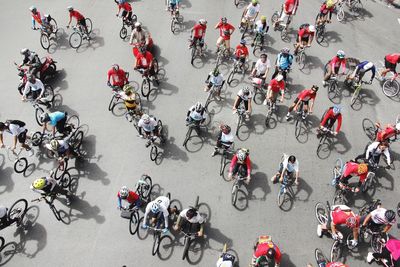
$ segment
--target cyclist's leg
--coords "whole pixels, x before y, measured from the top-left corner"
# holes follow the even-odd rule
[[[328,64],[327,68],[327,72],[324,77],[324,81],[325,81],[329,80],[332,74],[333,74],[333,71],[331,65],[332,64]]]
[[[64,118],[57,122],[55,128],[56,126],[56,130],[61,134],[64,134],[65,130],[65,125],[67,118],[67,116],[64,117]]]

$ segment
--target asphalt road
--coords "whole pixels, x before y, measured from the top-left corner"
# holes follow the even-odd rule
[[[314,84],[321,85],[323,65],[340,49],[344,49],[348,56],[378,62],[388,53],[397,52],[400,33],[398,22],[399,11],[373,1],[363,1],[365,9],[362,19],[350,19],[341,24],[335,19],[328,26],[328,43],[323,46],[314,43],[307,53],[310,64],[301,73],[295,65],[290,75],[292,96],[279,107],[279,121],[274,129],[267,129],[264,125],[266,111],[264,106],[255,105],[249,125],[241,134],[244,141],[236,140],[236,147],[249,147],[253,164],[252,181],[247,188],[248,204],[243,211],[235,209],[230,203],[231,184],[218,177],[219,157],[210,158],[218,123],[223,121],[233,125],[236,119],[231,110],[236,92],[248,82],[247,77],[227,88],[222,103],[213,103],[214,112],[202,147],[196,152],[188,152],[182,145],[186,132],[184,121],[187,109],[198,100],[205,101],[207,95],[202,90],[204,80],[215,64],[215,42],[219,33],[213,28],[221,16],[225,16],[237,27],[244,4],[236,8],[231,1],[183,0],[181,12],[184,18],[183,30],[175,35],[169,31],[170,16],[164,9],[163,1],[133,1],[132,5],[139,19],[152,34],[156,47],[156,55],[165,75],[157,91],[145,105],[149,112],[161,119],[168,129],[168,139],[158,166],[149,160],[149,150],[136,135],[135,129],[122,118],[116,117],[106,109],[111,95],[106,83],[106,72],[112,63],[117,63],[131,74],[131,78],[140,84],[140,76],[133,72],[133,57],[128,43],[121,40],[118,35],[122,23],[115,17],[116,7],[113,1],[37,1],[29,2],[18,0],[11,3],[0,2],[4,14],[0,18],[3,39],[0,45],[2,53],[0,81],[2,89],[0,120],[12,118],[26,121],[30,131],[38,129],[30,103],[22,103],[16,89],[18,78],[13,62],[22,59],[18,51],[23,47],[28,47],[42,55],[48,54],[40,47],[39,32],[30,30],[29,4],[35,3],[40,11],[51,14],[62,28],[57,41],[48,51],[57,62],[59,74],[53,85],[62,99],[57,108],[79,116],[82,123],[87,125],[84,147],[88,158],[76,163],[70,174],[80,179],[76,197],[69,208],[62,202],[56,202],[56,207],[64,212],[66,224],[57,221],[45,203],[35,203],[30,212],[38,215],[35,223],[28,231],[15,233],[15,226],[1,231],[6,241],[18,243],[18,253],[8,262],[8,266],[189,266],[188,262],[181,260],[182,246],[177,243],[167,261],[151,256],[152,236],[141,240],[128,234],[128,220],[120,218],[116,200],[117,190],[123,185],[133,186],[142,173],[148,173],[157,185],[155,190],[162,194],[168,192],[185,207],[192,204],[197,196],[211,212],[207,225],[203,253],[193,254],[194,266],[213,266],[224,243],[228,243],[238,256],[240,266],[248,266],[252,252],[252,243],[258,235],[270,234],[284,253],[282,266],[305,266],[307,262],[314,262],[314,249],[319,246],[327,255],[332,242],[326,238],[320,239],[316,236],[315,203],[332,199],[334,190],[330,185],[331,169],[336,158],[349,159],[362,152],[368,140],[361,127],[362,119],[366,117],[386,123],[391,123],[400,112],[398,99],[390,99],[384,96],[377,81],[365,87],[365,101],[358,111],[349,107],[350,98],[345,90],[342,101],[344,118],[342,132],[331,154],[323,161],[316,156],[318,140],[313,130],[303,136],[301,142],[295,139],[293,123],[283,121],[288,104],[293,101],[297,92]],[[53,168],[53,162],[39,156],[28,159],[33,165],[26,177],[14,173],[5,151],[1,150],[0,204],[8,206],[21,197],[30,200],[38,196],[29,189],[30,182]],[[282,152],[296,155],[300,162],[301,185],[297,188],[295,204],[289,212],[282,212],[276,205],[278,186],[268,181],[276,171]],[[90,45],[85,42],[77,52],[69,47],[68,38],[71,31],[65,28],[68,21],[66,7],[69,3],[93,21],[93,40]],[[359,207],[365,203],[365,199],[380,198],[386,207],[394,207],[399,199],[398,171],[382,171],[379,180],[380,185],[373,196],[358,196],[352,206]],[[201,17],[208,19],[207,50],[204,62],[198,61],[194,68],[190,63],[190,52],[187,48],[188,30]],[[302,1],[292,25],[297,27],[304,22],[313,23],[320,1]],[[316,101],[315,112],[309,117],[314,129],[324,110],[333,104],[327,98],[326,89],[321,87]],[[279,33],[271,30],[268,37],[269,45],[267,50],[272,62],[282,46],[292,47],[295,31],[290,32],[292,42],[287,44],[281,41]],[[360,251],[349,254],[345,261],[351,266],[365,266],[367,250],[365,245]],[[274,10],[278,10],[280,1],[261,1],[261,13],[270,18]],[[399,145],[395,143],[392,147],[396,168],[399,169]],[[226,78],[231,65],[222,65],[221,70]],[[240,36],[236,30],[231,44],[238,44]],[[391,232],[396,237],[399,229],[395,225]]]

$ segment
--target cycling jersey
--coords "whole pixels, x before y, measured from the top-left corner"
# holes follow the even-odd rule
[[[130,204],[132,204],[136,202],[139,198],[139,196],[136,192],[129,190],[127,198],[123,199],[126,201]],[[117,195],[118,199],[118,207],[121,207],[122,198],[121,197],[119,191]]]
[[[176,5],[180,3],[180,0],[169,0],[169,3],[173,5]]]
[[[224,41],[225,40],[230,40],[231,30],[232,32],[235,28],[235,27],[228,23],[223,24],[222,22],[219,22],[216,27],[220,32],[220,37],[222,37]]]
[[[129,4],[131,3],[125,2],[123,3],[118,4],[118,11],[120,11],[122,9],[128,12],[131,12],[132,10],[132,6]]]
[[[200,24],[196,24],[193,28],[194,35],[193,33],[194,38],[203,38],[205,35],[207,26],[205,25]]]
[[[125,85],[128,81],[126,77],[125,71],[121,69],[116,70],[113,68],[112,68],[108,71],[107,76],[107,80],[110,81],[110,77],[112,79],[112,83],[110,83],[114,86],[118,86],[121,87]]]
[[[143,119],[140,119],[138,123],[138,127],[143,128],[144,131],[148,133],[154,131],[156,126],[157,126],[157,124],[156,120],[152,117],[150,117],[150,122],[147,124],[145,124]]]
[[[380,142],[374,142],[368,146],[365,154],[365,158],[368,159],[371,157],[373,157],[381,155],[383,153],[385,156],[389,166],[391,162],[391,161],[389,149],[388,147],[384,150],[382,151],[379,147]]]
[[[255,250],[253,257],[257,259],[256,262],[262,257],[266,257],[268,250],[272,248],[273,249],[275,250],[275,254],[274,258],[275,262],[275,265],[280,265],[281,261],[282,255],[279,248],[272,240],[270,236],[261,236],[259,239],[258,244]]]
[[[365,180],[368,173],[368,171],[365,172],[361,174],[358,173],[358,165],[360,164],[353,162],[347,162],[344,167],[343,175],[342,176],[341,181],[347,183],[349,179],[353,176],[359,176],[359,182],[361,183]]]
[[[250,54],[249,53],[247,47],[244,45],[239,44],[239,45],[236,46],[235,52],[235,56],[238,58],[243,57],[241,56],[246,57]]]
[[[240,162],[238,159],[236,154],[235,154],[232,159],[229,169],[229,173],[232,173],[234,167],[238,164],[246,165],[247,169],[247,176],[250,176],[251,172],[251,161],[249,156],[247,156],[244,162]]]
[[[267,21],[266,21],[264,25],[261,20],[258,20],[255,24],[255,28],[256,32],[265,34],[265,32],[266,34],[269,28]]]
[[[289,54],[287,54],[279,53],[277,57],[277,61],[276,63],[279,68],[283,70],[285,70],[289,69],[293,61],[293,55]]]
[[[147,33],[142,28],[139,32],[136,28],[132,31],[129,43],[131,44],[135,43],[144,44],[146,43],[146,39]]]
[[[83,20],[81,19],[84,19],[84,16],[82,14],[75,10],[73,10],[69,12],[70,20],[73,16],[77,21]]]
[[[163,215],[164,219],[165,228],[168,228],[168,224],[169,220],[168,219],[169,213],[168,208],[170,204],[170,199],[164,196],[160,196],[155,199],[155,200],[148,203],[146,207],[144,216],[145,220],[150,212],[151,212],[151,208],[154,203],[157,203],[159,206],[159,213],[160,211]]]
[[[189,209],[189,208],[182,210],[179,215],[179,216],[183,218],[189,222],[193,224],[202,224],[204,223],[204,219],[200,214],[198,211],[195,217],[194,215],[190,220],[186,215],[186,214]]]
[[[325,125],[327,124],[328,120],[333,120],[338,122],[336,129],[336,132],[339,132],[341,128],[342,120],[342,114],[340,113],[335,115],[333,111],[333,107],[329,108],[322,120],[320,125],[326,127]]]
[[[286,0],[284,4],[284,12],[289,15],[291,15],[296,12],[297,8],[299,4],[299,0]]]
[[[330,214],[331,218],[334,225],[346,225],[347,218],[348,219],[352,217],[356,218],[356,226],[357,228],[360,224],[360,220],[359,219],[349,207],[345,205],[333,205]]]
[[[257,76],[264,75],[265,71],[271,67],[270,62],[271,61],[267,58],[265,62],[261,62],[263,61],[260,59],[258,59],[255,65],[256,73]]]
[[[376,68],[374,64],[371,65],[373,66],[367,66],[367,64],[372,63],[369,61],[364,61],[360,63],[356,66],[356,72],[367,73],[365,72],[371,71],[372,75],[371,76],[371,80],[373,80],[375,76],[376,70]]]
[[[56,126],[56,124],[60,121],[65,118],[65,114],[64,112],[56,111],[57,112],[49,113],[49,117],[50,119],[49,124],[52,126]]]
[[[140,53],[137,56],[136,62],[138,68],[143,68],[147,69],[150,65],[153,60],[153,58],[152,54],[148,51],[147,50],[144,54]]]
[[[325,3],[321,5],[320,9],[320,13],[323,15],[327,15],[328,13],[332,14],[333,10],[334,12],[335,7],[334,5],[330,7],[328,7],[326,3]]]
[[[216,266],[219,267],[233,267],[233,263],[235,262],[235,256],[231,254],[227,253],[223,253],[218,260]]]
[[[326,267],[349,267],[349,266],[340,262],[330,262],[326,264]]]
[[[23,62],[22,60],[22,65],[27,64],[28,64],[28,63],[32,65],[33,64],[40,66],[41,63],[38,55],[34,52],[30,51],[30,53],[26,54],[24,57]]]
[[[256,6],[253,6],[253,5],[251,2],[247,7],[246,9],[247,11],[245,15],[245,17],[249,18],[254,19],[257,14],[259,13],[260,9],[260,4],[256,4]]]
[[[341,67],[344,74],[346,70],[346,58],[342,58],[342,59],[337,56],[335,56],[331,59],[330,64],[330,65],[333,71],[336,67],[337,68]]]
[[[59,145],[58,150],[57,148],[57,153],[61,154],[61,155],[65,153],[69,148],[69,145],[67,141],[63,140],[57,140],[57,141]]]
[[[277,79],[272,79],[269,84],[269,87],[273,92],[278,93],[280,91],[284,91],[285,85],[285,84],[283,80],[279,81],[275,80]]]
[[[205,114],[204,110],[200,112],[197,112],[194,107],[193,107],[191,111],[190,112],[189,117],[193,120],[197,122],[199,122],[205,119],[206,118],[206,114]]]
[[[310,99],[315,100],[316,96],[316,92],[315,92],[311,89],[306,89],[302,90],[299,94],[297,98],[302,101],[304,101],[306,102],[310,100]]]
[[[394,54],[390,54],[386,55],[385,59],[390,63],[395,64],[400,63],[400,53],[392,53]]]
[[[36,21],[39,25],[42,25],[44,22],[47,23],[46,18],[38,11],[37,10],[36,14],[32,13],[32,26],[35,27],[35,26]]]
[[[378,132],[377,135],[377,141],[384,141],[396,136],[397,134],[397,129],[392,125],[387,125],[385,129]]]
[[[136,95],[137,94],[133,93],[129,96],[127,96],[123,91],[120,95],[121,97],[124,101],[125,107],[131,110],[135,109],[137,106],[136,99]]]
[[[221,137],[219,138],[221,142],[225,144],[230,145],[234,142],[234,135],[233,137],[232,133],[226,134],[221,131]]]
[[[25,85],[25,87],[23,93],[23,97],[25,97],[31,92],[35,92],[40,90],[41,91],[40,95],[42,95],[44,91],[44,86],[42,82],[40,80],[35,78],[35,83],[33,83],[28,80],[27,81]]]
[[[4,131],[0,131],[0,135],[1,134],[5,131],[7,132],[13,136],[18,136],[18,135],[27,131],[25,127],[24,128],[25,125],[26,124],[21,121],[14,120],[13,122],[12,120],[8,126],[8,129],[5,129]],[[15,122],[19,122],[19,126],[17,123]],[[22,126],[23,124],[24,126]]]
[[[301,39],[303,39],[307,38],[311,36],[314,36],[314,32],[311,32],[309,29],[309,27],[303,27],[305,28],[300,28],[298,31],[298,37],[299,35]]]
[[[238,92],[237,96],[239,96],[242,100],[247,101],[251,100],[252,96],[252,92],[250,91],[248,95],[246,95],[243,93],[243,89],[242,89]]]
[[[294,172],[298,172],[299,170],[299,163],[297,159],[296,159],[294,163],[289,162],[289,156],[287,155],[286,154],[282,163],[283,168],[287,170],[287,171],[291,173]]]
[[[371,212],[371,219],[375,224],[384,225],[394,225],[396,221],[395,219],[392,221],[391,222],[387,221],[386,217],[385,216],[385,212],[388,210],[384,208],[377,208]]]
[[[222,74],[217,75],[219,76],[214,76],[212,71],[211,73],[210,71],[209,75],[210,79],[209,77],[209,82],[216,86],[221,86],[223,82],[224,81],[223,76]]]

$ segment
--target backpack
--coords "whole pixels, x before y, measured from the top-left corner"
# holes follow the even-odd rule
[[[18,125],[20,127],[24,127],[26,124],[23,122],[19,120],[7,120],[6,123],[7,124],[9,125],[12,124]]]

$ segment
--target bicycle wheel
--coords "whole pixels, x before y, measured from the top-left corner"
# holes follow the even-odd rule
[[[185,237],[184,242],[184,248],[183,253],[182,260],[186,260],[185,259],[188,255],[189,247],[191,242],[191,238],[189,237]]]
[[[333,101],[334,98],[338,97],[339,90],[336,90],[339,88],[337,88],[338,86],[336,82],[330,82],[328,86],[328,96],[329,100]]]
[[[236,180],[232,187],[231,196],[231,202],[234,207],[236,204],[238,194],[238,190],[239,188],[237,184],[237,182]]]
[[[11,206],[8,212],[8,217],[10,221],[14,221],[15,219],[20,218],[20,222],[21,222],[24,216],[28,206],[28,204],[27,200],[23,199],[19,199]]]
[[[4,238],[0,236],[0,248],[4,248],[3,247],[5,243],[5,239]]]
[[[183,141],[183,146],[187,147],[186,146],[186,145],[188,141],[191,136],[192,130],[193,130],[192,127],[191,128],[189,124],[188,128],[185,138],[184,143]]]
[[[31,137],[31,141],[33,146],[39,146],[42,142],[42,133],[38,131],[39,132],[35,132]]]
[[[335,240],[333,244],[332,243],[331,252],[331,262],[335,262],[338,261],[342,253],[342,246],[338,240]]]
[[[342,6],[340,6],[338,11],[337,14],[337,19],[339,22],[343,21],[345,16],[344,11]]]
[[[266,114],[265,125],[267,127],[269,127],[269,123],[272,116],[272,112],[268,111],[267,116]]]
[[[111,111],[118,101],[120,99],[115,95],[113,95],[109,103],[108,110]]]
[[[274,24],[277,22],[280,16],[279,17],[279,12],[277,11],[275,11],[272,16],[271,19],[271,23]]]
[[[360,87],[357,87],[354,92],[351,99],[351,105],[349,105],[353,108],[358,99],[359,95],[359,93],[361,89]]]
[[[60,221],[61,219],[61,217],[58,211],[53,204],[49,204],[50,208],[52,211],[57,220]]]
[[[50,46],[50,41],[49,37],[46,33],[42,33],[40,37],[40,43],[43,49],[48,50]]]
[[[391,79],[387,80],[383,83],[382,88],[383,93],[388,97],[393,97],[399,94],[400,88],[400,87],[399,83],[395,80],[392,81],[393,80],[389,80]]]
[[[317,264],[318,267],[320,263],[324,262],[328,263],[328,260],[319,248],[318,248],[316,249],[315,250],[315,257]]]
[[[381,253],[383,244],[380,241],[381,237],[382,238],[381,234],[373,234],[371,238],[371,248],[374,253]]]
[[[342,175],[343,169],[343,163],[341,159],[339,157],[335,162],[335,163],[332,173],[333,174],[332,179],[335,180],[335,184],[336,184],[336,180]]]
[[[175,28],[176,24],[176,20],[175,19],[171,19],[171,21],[170,28],[172,33],[175,33],[176,27]]]
[[[295,137],[298,138],[300,136],[301,132],[302,124],[301,119],[298,118],[296,121],[295,126]]]
[[[71,183],[71,176],[69,172],[68,171],[64,171],[61,177],[60,181],[60,185],[64,188],[69,188],[69,187]]]
[[[280,193],[279,191],[278,196],[277,203],[279,208],[285,211],[288,211],[290,208],[292,203],[292,199],[290,194],[287,191],[287,189],[285,190],[280,189]],[[289,205],[289,207],[286,207],[287,202]]]
[[[39,126],[43,126],[43,124],[40,119],[41,115],[44,114],[44,110],[41,107],[37,107],[35,110],[35,116],[36,122],[37,122]]]
[[[237,137],[239,133],[239,129],[241,125],[242,121],[242,115],[239,115],[238,113],[237,124],[236,131],[235,133]]]
[[[150,157],[151,161],[155,161],[157,158],[158,150],[157,146],[153,145],[152,146],[150,152]]]
[[[1,247],[0,252],[1,265],[3,266],[7,264],[13,257],[13,256],[17,254],[17,244],[14,242],[10,242],[5,245]]]
[[[72,127],[72,129],[77,129],[80,125],[80,120],[78,116],[76,115],[72,115],[67,118],[66,124]]]
[[[73,32],[70,36],[69,41],[70,46],[75,49],[78,49],[81,45],[82,41],[82,37],[81,33],[77,32]]]
[[[316,36],[316,40],[318,44],[321,44],[323,42],[325,35],[325,31],[324,26],[319,26],[317,29]]]
[[[358,17],[360,16],[362,11],[363,7],[362,3],[359,1],[355,1],[352,5],[350,9],[351,13],[352,11],[353,16]]]
[[[152,187],[152,182],[151,177],[150,177],[146,175],[146,178],[145,176],[144,181],[147,183],[141,187],[140,192],[141,196],[146,199],[151,193]]]
[[[234,75],[236,70],[236,67],[234,67],[230,73],[227,80],[227,83],[230,85],[233,80]]]
[[[265,95],[262,90],[261,88],[257,90],[256,89],[253,97],[253,99],[254,103],[260,105],[262,104],[265,99]]]
[[[138,230],[139,224],[139,215],[137,211],[133,211],[131,214],[130,220],[129,223],[129,231],[131,235],[135,235]]]
[[[85,20],[87,28],[88,33],[89,35],[92,31],[92,22],[90,18],[85,18]]]
[[[57,34],[58,30],[58,26],[56,20],[53,18],[52,17],[49,23],[51,26],[52,32],[53,34]]]
[[[150,93],[150,83],[148,78],[144,78],[141,85],[141,92],[143,97],[148,97]]]
[[[335,194],[332,201],[333,205],[345,205],[346,203],[346,202],[343,192],[340,190],[336,190]]]
[[[197,45],[195,41],[192,45],[191,52],[191,62],[192,66],[195,58],[196,58],[197,54]]]
[[[82,146],[83,136],[84,135],[83,131],[79,130],[79,131],[75,133],[72,139],[73,139],[72,143],[71,144],[72,147],[75,152],[79,152],[80,150],[81,144]]]
[[[305,66],[305,56],[304,52],[301,52],[300,54],[299,52],[298,59],[299,70],[302,70]]]
[[[28,166],[28,162],[26,158],[22,157],[22,158],[17,159],[14,164],[14,171],[17,173],[22,173],[26,170]]]
[[[376,134],[376,130],[377,130],[375,125],[370,119],[366,118],[364,120],[363,118],[362,124],[363,130],[367,137],[372,141],[376,140],[375,139]]]
[[[127,36],[127,28],[126,28],[123,26],[120,31],[119,35],[122,40],[124,40]]]
[[[322,203],[318,202],[315,207],[315,214],[316,218],[320,225],[321,224],[326,224],[328,220],[328,212],[326,208]]]
[[[154,257],[157,253],[159,249],[160,243],[160,235],[162,235],[158,232],[155,232],[153,236],[153,241],[152,254]]]
[[[57,167],[54,173],[54,179],[56,180],[60,180],[62,177],[64,173],[68,166],[67,167],[67,162],[69,161],[64,161],[64,168],[62,169],[60,169],[60,165]]]
[[[281,40],[285,42],[286,42],[288,37],[288,33],[286,27],[284,27],[281,32]]]

